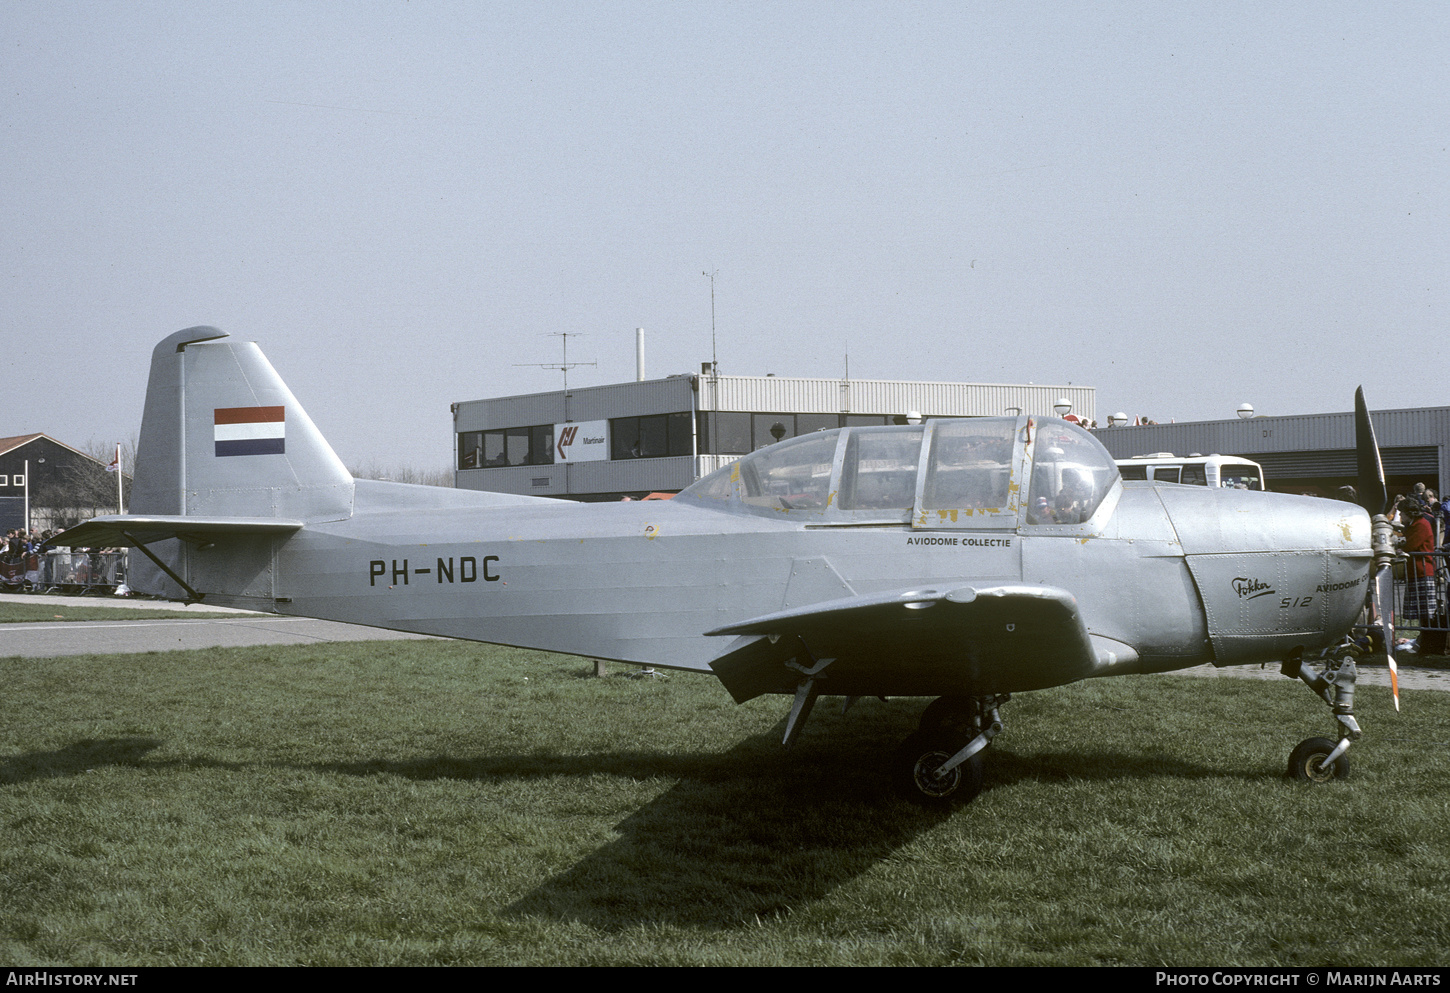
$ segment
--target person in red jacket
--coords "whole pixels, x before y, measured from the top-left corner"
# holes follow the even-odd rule
[[[1420,502],[1407,498],[1401,506],[1401,514],[1404,522],[1405,552],[1411,553],[1407,568],[1407,584],[1405,600],[1405,618],[1423,624],[1432,624],[1438,608],[1434,585],[1434,539],[1433,530]]]

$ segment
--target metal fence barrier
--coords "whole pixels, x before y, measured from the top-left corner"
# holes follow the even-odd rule
[[[90,552],[67,549],[51,549],[42,555],[30,555],[12,562],[0,562],[0,591],[80,595],[111,595],[125,580],[127,555],[126,551]]]
[[[1391,618],[1397,638],[1411,639],[1420,634],[1419,652],[1426,654],[1446,654],[1447,633],[1450,629],[1450,548],[1429,552],[1401,552],[1393,566],[1393,597]],[[1356,626],[1356,630],[1369,635],[1372,640],[1381,636],[1379,626],[1366,609],[1365,623]]]

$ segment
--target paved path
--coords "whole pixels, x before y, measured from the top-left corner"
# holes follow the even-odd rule
[[[1426,690],[1450,690],[1450,669],[1417,667],[1414,656],[1396,656],[1399,667],[1399,686],[1402,698],[1405,693]],[[1220,669],[1206,665],[1180,671],[1174,674],[1216,678],[1247,678],[1281,680],[1285,679],[1276,664],[1262,668],[1255,666],[1237,666]],[[1377,664],[1357,661],[1357,685],[1389,686],[1389,672],[1380,655],[1381,662]]]
[[[351,641],[421,639],[425,636],[337,622],[270,615],[197,604],[189,606],[161,601],[0,594],[0,602],[96,607],[119,607],[185,611],[189,613],[232,615],[224,618],[206,617],[171,619],[118,619],[114,621],[61,621],[0,624],[0,656],[50,657],[63,655],[127,653],[221,647]]]
[[[108,608],[112,607],[176,612],[221,613],[251,616],[269,616],[250,611],[218,606],[209,606],[202,603],[186,603],[140,598],[109,596],[60,596],[56,595],[3,593],[0,597],[0,604],[53,605],[81,607]]]

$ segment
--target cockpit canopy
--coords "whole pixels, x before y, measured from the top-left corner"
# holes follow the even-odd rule
[[[909,523],[922,528],[1015,528],[1019,526],[1079,526],[1093,518],[1119,479],[1118,469],[1104,447],[1081,427],[1054,417],[939,419],[923,425],[843,428],[801,436],[757,451],[705,477],[678,495],[677,500],[774,517],[804,517],[816,524]]]

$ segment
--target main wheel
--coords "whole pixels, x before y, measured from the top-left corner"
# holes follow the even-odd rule
[[[981,751],[943,775],[936,775],[934,771],[966,744],[968,740],[927,732],[919,732],[907,738],[896,754],[894,776],[898,790],[905,797],[919,803],[930,805],[945,805],[955,802],[967,802],[975,798],[982,790],[983,757]]]
[[[1337,748],[1337,743],[1327,738],[1317,737],[1304,740],[1292,750],[1288,763],[1288,776],[1294,780],[1320,783],[1348,777],[1349,765],[1347,755],[1341,754],[1330,766],[1322,767],[1324,759]]]
[[[976,732],[976,703],[974,698],[966,696],[943,696],[936,699],[925,708],[919,721],[918,733],[935,733],[947,727],[955,729],[971,728],[974,736]]]

